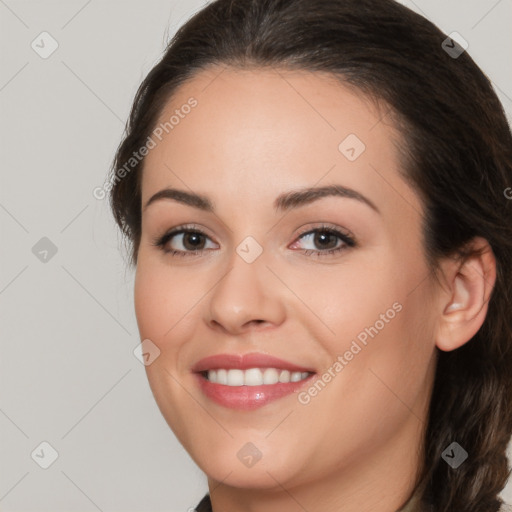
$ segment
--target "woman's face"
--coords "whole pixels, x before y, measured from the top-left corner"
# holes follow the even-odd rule
[[[418,461],[417,449],[422,434],[434,368],[434,288],[422,250],[421,223],[423,209],[419,199],[399,175],[398,134],[372,103],[326,76],[302,72],[210,68],[183,85],[163,111],[145,160],[142,184],[142,230],[135,284],[135,309],[142,341],[149,338],[153,361],[146,366],[149,383],[162,414],[186,450],[212,480],[235,486],[257,488],[291,487],[331,476],[348,483],[355,474],[411,473]],[[241,366],[238,356],[248,354],[273,356],[282,362],[247,358]],[[219,370],[209,376],[225,383],[209,382],[198,370]],[[150,199],[165,188],[181,191],[181,195],[169,193]],[[178,232],[158,246],[155,242],[176,228]],[[200,362],[205,358],[218,355],[235,356]]]

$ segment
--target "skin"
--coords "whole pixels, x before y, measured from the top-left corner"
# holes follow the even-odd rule
[[[483,239],[474,239],[486,251],[462,265],[451,259],[442,262],[442,282],[435,280],[424,258],[421,229],[423,210],[419,197],[398,174],[401,137],[379,109],[360,93],[318,73],[211,67],[180,87],[161,113],[164,122],[192,96],[199,102],[146,156],[142,182],[142,204],[162,188],[172,187],[208,196],[216,208],[212,214],[170,199],[156,201],[142,211],[142,231],[135,282],[135,308],[141,339],[151,339],[161,353],[146,369],[151,388],[161,412],[183,446],[207,476],[214,510],[231,511],[395,511],[406,502],[415,488],[436,360],[436,348],[451,351],[469,340],[482,325],[495,276],[494,257]],[[307,405],[300,404],[295,393],[252,411],[231,410],[210,401],[198,388],[190,367],[203,357],[220,353],[264,352],[315,369],[320,376],[348,349],[358,334],[374,324],[396,302],[403,307]],[[326,197],[287,212],[276,212],[272,204],[277,196],[292,189],[337,184],[355,189],[374,203],[380,212],[353,198]],[[203,254],[172,256],[151,243],[177,225],[192,224],[205,233]],[[304,250],[325,251],[311,236],[299,239],[300,230],[322,225],[352,233],[358,244],[336,253],[315,257]],[[367,148],[355,161],[349,161],[337,147],[350,134],[356,134]],[[235,250],[248,235],[254,238],[264,251],[253,263],[246,263]],[[236,453],[250,441],[263,455],[255,465],[246,468]],[[187,251],[182,235],[167,243],[167,248]],[[331,245],[344,245],[336,237]]]

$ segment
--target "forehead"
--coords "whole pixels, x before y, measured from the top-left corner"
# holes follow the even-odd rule
[[[157,144],[146,157],[142,183],[143,202],[160,188],[174,186],[227,195],[239,193],[241,189],[251,189],[254,197],[273,199],[276,191],[317,184],[337,183],[365,190],[367,196],[390,198],[396,194],[409,196],[414,201],[414,193],[398,175],[399,161],[397,146],[402,144],[400,135],[391,123],[385,105],[379,106],[354,88],[349,88],[329,74],[275,69],[237,69],[217,66],[202,71],[180,86],[161,112],[156,128],[160,128],[159,137],[152,136]]]

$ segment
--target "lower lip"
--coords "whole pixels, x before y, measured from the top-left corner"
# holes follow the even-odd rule
[[[307,378],[297,382],[283,383],[278,383],[269,385],[249,386],[231,386],[213,383],[200,374],[195,374],[198,380],[201,390],[209,399],[227,408],[243,410],[253,410],[293,393],[308,383],[315,374],[310,375]]]

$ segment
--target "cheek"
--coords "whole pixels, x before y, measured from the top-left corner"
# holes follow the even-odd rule
[[[331,345],[335,350],[340,350],[346,345],[350,345],[350,340],[360,334],[363,339],[365,330],[378,322],[378,327],[382,328],[381,316],[388,311],[387,317],[392,319],[397,315],[393,306],[401,297],[399,284],[391,261],[381,251],[381,259],[377,263],[369,251],[365,253],[360,251],[340,266],[320,272],[315,272],[314,279],[304,280],[303,276],[297,276],[296,285],[300,286],[301,296],[307,298],[307,303],[330,329],[333,335],[327,338],[332,340]]]
[[[181,441],[187,439],[188,434],[186,422],[188,406],[194,412],[194,403],[176,377],[182,374],[184,368],[182,362],[187,339],[189,339],[196,323],[193,316],[194,308],[198,301],[200,291],[194,286],[187,285],[188,280],[179,271],[173,272],[168,266],[139,254],[139,258],[135,276],[134,289],[134,304],[140,339],[149,339],[161,350],[155,361],[145,367],[147,378],[156,402],[171,428]]]
[[[144,338],[150,338],[157,344],[162,343],[164,339],[168,339],[184,329],[193,315],[194,308],[205,292],[202,287],[200,280],[194,278],[188,272],[181,270],[174,271],[160,262],[152,261],[148,258],[140,257],[135,276],[134,291],[134,305],[140,336]]]
[[[156,328],[158,324],[162,324],[162,315],[164,308],[161,300],[166,298],[162,296],[162,285],[161,281],[151,267],[145,263],[144,258],[139,255],[139,259],[136,272],[134,286],[134,302],[135,312],[141,339],[148,338],[153,340],[159,338],[159,333],[161,329]]]
[[[424,409],[428,401],[428,387],[431,367],[432,346],[428,341],[428,334],[420,330],[417,312],[409,302],[404,302],[400,311],[392,310],[395,314],[393,319],[388,318],[388,323],[372,320],[361,329],[352,320],[348,321],[357,335],[338,337],[338,344],[331,344],[329,351],[332,355],[332,366],[337,361],[343,366],[330,367],[335,376],[325,387],[319,386],[320,391],[311,390],[316,396],[310,398],[308,418],[314,418],[315,425],[325,425],[324,437],[332,440],[332,444],[326,447],[323,455],[328,459],[332,458],[333,464],[342,459],[342,455],[370,453],[386,443],[407,423],[412,424],[412,428],[420,428]],[[346,439],[351,439],[351,446],[346,445]],[[385,314],[387,310],[376,310]]]
[[[336,402],[341,398],[348,410],[359,411],[354,417],[361,415],[388,416],[395,412],[399,417],[410,413],[404,404],[414,404],[425,387],[434,350],[433,335],[434,319],[432,315],[434,308],[429,298],[431,293],[425,275],[425,268],[421,265],[404,265],[395,257],[372,262],[356,271],[351,265],[350,272],[339,274],[342,279],[330,280],[315,279],[315,286],[323,286],[325,308],[320,310],[322,318],[335,334],[320,337],[330,357],[327,369],[342,357],[341,366],[332,369],[337,376],[329,393],[324,393],[326,400]]]

